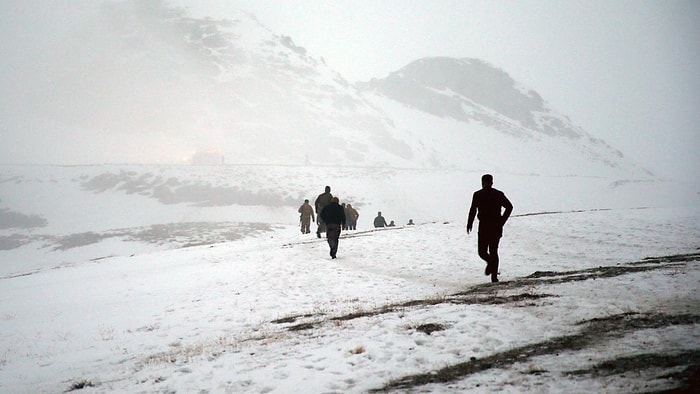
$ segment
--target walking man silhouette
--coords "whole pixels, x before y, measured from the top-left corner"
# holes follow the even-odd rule
[[[489,174],[484,174],[481,179],[482,183],[482,189],[474,192],[469,213],[467,225],[467,234],[471,232],[475,217],[479,218],[478,239],[478,254],[487,264],[485,271],[485,275],[491,275],[491,282],[499,282],[497,277],[499,265],[498,247],[502,234],[504,225],[508,219],[513,209],[513,206],[504,193],[492,187],[493,185],[493,176]],[[505,209],[501,214],[501,208]]]
[[[346,219],[344,209],[339,203],[339,198],[334,196],[328,204],[321,211],[320,216],[325,224],[326,226],[326,232],[327,242],[330,248],[330,255],[332,259],[336,259],[336,257],[342,226],[346,225]]]
[[[315,201],[315,205],[317,217],[316,224],[317,222],[317,231],[316,233],[318,238],[321,238],[320,232],[326,232],[326,226],[323,220],[320,215],[324,207],[330,203],[333,196],[331,193],[331,189],[330,186],[325,186],[325,190],[324,193],[320,194]]]

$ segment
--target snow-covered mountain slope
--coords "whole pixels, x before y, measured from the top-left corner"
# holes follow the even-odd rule
[[[32,112],[7,110],[2,116],[15,130],[3,129],[17,144],[10,159],[17,162],[73,164],[77,163],[136,162],[180,163],[199,151],[219,151],[229,163],[367,163],[396,162],[405,164],[414,159],[408,146],[393,137],[384,113],[366,104],[361,96],[319,58],[296,46],[290,37],[274,34],[245,12],[226,20],[190,18],[181,10],[155,2],[107,2],[93,19],[80,22],[46,58],[50,60],[50,67],[26,71],[35,73],[29,86],[16,87],[16,108],[32,108]]]
[[[429,117],[427,122],[433,122],[434,141],[450,141],[449,146],[461,147],[463,156],[469,157],[461,162],[466,165],[476,162],[498,167],[527,168],[532,172],[594,174],[608,171],[632,173],[647,178],[652,174],[625,159],[623,153],[611,147],[601,139],[591,136],[564,116],[551,109],[537,92],[525,88],[503,71],[478,59],[460,59],[435,57],[417,60],[384,78],[357,84],[360,89],[402,104],[406,107],[441,118],[441,123]],[[420,116],[408,110],[391,118],[397,120],[397,127],[414,131],[432,129],[426,122],[415,122]],[[438,152],[449,152],[449,148],[439,147]],[[453,163],[458,159],[446,160]]]
[[[548,175],[609,176],[649,179],[650,175],[626,160],[622,154],[570,123],[566,117],[555,113],[535,91],[523,89],[504,72],[481,61],[470,59],[429,58],[419,60],[384,78],[354,87],[324,63],[323,58],[296,45],[292,38],[272,32],[244,11],[223,19],[192,17],[187,11],[158,2],[123,1],[103,4],[93,18],[78,22],[69,33],[56,39],[60,44],[42,57],[48,67],[24,70],[23,80],[33,81],[25,86],[9,85],[6,94],[17,96],[10,107],[2,109],[3,136],[12,141],[10,160],[14,163],[92,164],[99,163],[180,163],[203,151],[228,163],[386,166],[408,168],[454,168],[472,170],[490,169]]]

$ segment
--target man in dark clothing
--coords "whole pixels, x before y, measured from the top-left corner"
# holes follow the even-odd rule
[[[493,177],[489,174],[482,175],[482,189],[474,192],[468,218],[467,227],[467,234],[471,232],[475,216],[479,218],[478,241],[478,254],[487,264],[485,271],[486,276],[490,274],[492,282],[498,282],[497,276],[499,264],[498,247],[504,225],[508,219],[513,209],[511,202],[507,199],[503,192],[493,188]],[[501,208],[505,209],[501,215]]]
[[[339,203],[339,199],[336,197],[332,197],[331,202],[322,209],[320,216],[326,226],[326,235],[330,250],[330,257],[335,260],[338,247],[340,232],[341,234],[341,226],[346,225],[346,219],[344,209]]]
[[[317,215],[317,231],[316,233],[318,238],[322,238],[321,237],[320,233],[326,231],[326,227],[320,215],[324,207],[329,204],[333,196],[330,192],[331,190],[330,186],[325,186],[325,192],[319,195],[315,201],[315,207]]]

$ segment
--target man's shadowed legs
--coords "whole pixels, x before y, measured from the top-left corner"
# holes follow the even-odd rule
[[[492,235],[488,234],[478,233],[478,254],[487,264],[485,271],[485,275],[491,275],[491,282],[498,282],[498,268],[499,264],[498,249],[500,238],[497,234]]]

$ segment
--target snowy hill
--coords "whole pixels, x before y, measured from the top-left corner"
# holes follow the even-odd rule
[[[343,203],[350,203],[360,211],[359,229],[369,229],[377,211],[382,211],[388,219],[402,225],[412,219],[417,223],[440,222],[464,223],[472,192],[481,187],[479,170],[316,166],[232,165],[201,166],[173,165],[94,165],[90,166],[0,166],[0,258],[3,262],[0,272],[7,275],[54,267],[65,262],[82,261],[125,253],[130,254],[231,241],[267,233],[280,226],[298,224],[297,210],[305,198],[313,201],[327,184]],[[551,176],[495,171],[496,187],[505,191],[514,204],[516,214],[602,209],[687,206],[698,207],[698,195],[678,183],[658,180],[641,181],[599,176]]]
[[[137,2],[127,1],[104,4],[93,18],[77,24],[71,33],[59,38],[64,41],[44,57],[51,60],[51,68],[26,71],[36,73],[30,86],[17,87],[17,111],[7,111],[3,116],[17,143],[11,159],[21,163],[89,164],[106,162],[153,163],[180,163],[201,151],[220,151],[227,162],[301,164],[306,163],[384,163],[389,161],[407,164],[412,157],[409,148],[391,135],[385,114],[364,102],[361,96],[319,58],[296,46],[290,37],[274,34],[246,13],[224,20],[190,18],[180,9],[167,7],[161,2]],[[34,108],[31,116],[19,108]]]
[[[603,141],[589,135],[549,108],[535,90],[522,88],[504,72],[477,59],[428,58],[415,61],[387,77],[354,87],[326,65],[321,56],[296,45],[291,37],[275,34],[244,11],[223,19],[192,17],[184,10],[156,2],[108,2],[56,40],[60,44],[41,56],[47,67],[25,70],[21,77],[32,81],[26,86],[8,86],[8,94],[18,98],[2,114],[6,138],[13,140],[10,163],[96,164],[103,163],[152,163],[179,164],[209,154],[211,162],[257,164],[386,166],[408,168],[449,168],[557,175],[613,176],[648,180],[652,177]]]
[[[478,59],[460,59],[437,57],[417,60],[384,78],[358,84],[363,93],[371,92],[437,117],[458,120],[457,125],[444,122],[433,127],[447,129],[447,138],[466,150],[463,155],[462,165],[473,164],[473,160],[467,153],[478,152],[480,161],[504,168],[530,168],[534,171],[550,174],[563,170],[579,174],[608,173],[618,171],[645,177],[652,175],[647,171],[638,168],[624,158],[623,154],[571,123],[569,119],[550,108],[537,92],[522,87],[505,72]],[[401,123],[401,128],[412,126]],[[560,163],[569,163],[565,168]],[[399,120],[406,116],[397,116]]]
[[[330,260],[325,240],[299,234],[296,225],[278,226],[236,241],[137,254],[130,243],[100,245],[119,252],[95,260],[69,260],[51,268],[0,276],[0,316],[3,328],[0,338],[0,392],[234,392],[257,393],[331,392],[362,393],[373,391],[478,392],[540,393],[603,392],[612,393],[656,391],[696,385],[700,331],[697,240],[700,233],[698,210],[660,209],[572,212],[512,217],[501,245],[501,282],[494,286],[484,280],[482,263],[476,255],[474,235],[467,237],[462,223],[429,223],[391,229],[347,232],[341,238],[338,259]],[[130,214],[128,200],[114,200],[124,214]],[[674,256],[642,260],[645,256]]]

